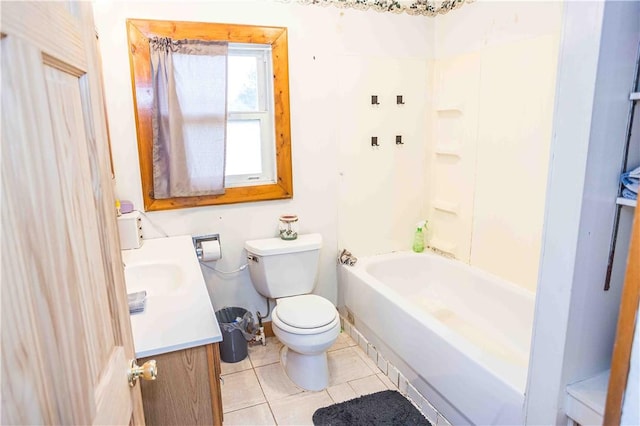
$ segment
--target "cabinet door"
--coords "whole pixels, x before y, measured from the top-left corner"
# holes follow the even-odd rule
[[[222,425],[222,407],[219,381],[220,377],[220,366],[219,343],[207,345],[154,356],[160,372],[166,372],[154,382],[141,383],[146,424],[151,425],[187,424],[196,425]],[[148,359],[141,359],[141,363]]]
[[[126,373],[129,361],[134,355],[116,223],[103,107],[100,87],[91,3],[29,2],[3,2],[1,19],[2,95],[2,243],[2,404],[0,424],[116,424],[143,423],[139,386],[129,388]]]

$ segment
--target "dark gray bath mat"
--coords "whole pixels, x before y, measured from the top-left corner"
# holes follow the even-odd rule
[[[322,408],[315,411],[312,418],[315,426],[358,426],[362,425],[409,426],[432,426],[430,422],[405,398],[398,391],[386,390]]]

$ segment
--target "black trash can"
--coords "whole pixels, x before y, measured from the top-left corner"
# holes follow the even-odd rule
[[[229,325],[235,323],[237,318],[242,318],[247,313],[246,309],[238,307],[228,307],[215,312],[216,317],[221,329],[223,340],[220,345],[221,360],[228,363],[233,363],[241,361],[247,357],[248,351],[248,343],[240,329],[236,329],[227,330],[231,328]]]

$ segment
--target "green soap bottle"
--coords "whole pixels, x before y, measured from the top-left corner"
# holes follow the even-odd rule
[[[417,223],[417,228],[415,234],[412,248],[414,252],[419,253],[423,252],[425,247],[424,242],[424,230],[426,230],[426,221],[421,221]]]

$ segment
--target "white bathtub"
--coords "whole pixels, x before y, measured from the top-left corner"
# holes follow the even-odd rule
[[[360,259],[356,266],[340,266],[340,289],[345,307],[355,317],[355,325],[386,359],[398,367],[414,387],[454,424],[523,424],[523,409],[534,306],[534,294],[466,264],[429,253],[397,252]]]

